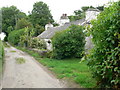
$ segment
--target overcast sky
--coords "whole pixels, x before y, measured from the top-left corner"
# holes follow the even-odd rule
[[[26,13],[27,15],[29,10],[30,11],[31,11],[33,7],[33,4],[38,1],[42,1],[46,3],[49,7],[49,9],[50,9],[54,19],[56,20],[60,19],[59,18],[63,13],[67,13],[69,15],[73,14],[73,11],[80,9],[82,6],[88,6],[92,5],[93,6],[97,6],[105,4],[109,2],[110,1],[119,1],[117,0],[0,0],[0,8],[4,6],[10,6],[12,5],[17,6],[18,9]]]

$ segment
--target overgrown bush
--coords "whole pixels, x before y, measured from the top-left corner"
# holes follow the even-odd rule
[[[75,57],[80,58],[82,57],[84,53],[83,54],[84,50],[85,40],[85,36],[83,32],[84,28],[82,26],[72,25],[67,29],[56,33],[52,39],[53,49],[53,54],[54,58],[60,59],[67,58]]]
[[[11,32],[10,33],[8,36],[8,42],[14,45],[18,45],[18,44],[20,41],[20,35],[21,37],[24,33],[23,34],[24,30],[25,29],[21,29],[19,30],[15,30]]]
[[[46,44],[44,40],[37,38],[33,38],[32,41],[31,48],[46,49]]]
[[[91,30],[91,33],[93,37],[94,48],[93,49],[88,57],[89,61],[89,64],[92,70],[94,75],[96,78],[98,82],[98,85],[101,87],[118,88],[116,89],[120,88],[120,1],[118,2],[112,3],[110,6],[105,8],[103,12],[101,12],[99,16],[98,15],[97,20],[92,21],[92,24],[93,26]]]

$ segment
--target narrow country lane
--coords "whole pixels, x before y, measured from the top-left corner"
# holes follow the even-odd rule
[[[51,75],[45,70],[43,68],[36,60],[35,62],[35,59],[24,52],[21,51],[11,46],[10,48],[5,48],[5,66],[4,71],[2,84],[2,88],[60,88],[64,87],[62,83],[52,75]],[[25,63],[19,64],[20,63],[16,63],[16,58],[23,58],[25,59]]]

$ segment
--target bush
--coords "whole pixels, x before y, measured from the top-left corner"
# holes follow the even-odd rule
[[[100,85],[100,87],[118,88],[120,88],[120,0],[119,2],[113,3],[108,7],[104,9],[104,11],[100,13],[100,14],[97,18],[97,20],[92,21],[92,24],[93,26],[91,30],[91,33],[93,37],[94,48],[93,49],[88,57],[89,61],[89,64],[92,70],[94,75],[96,78],[98,82],[98,85]]]
[[[84,47],[85,43],[85,36],[83,32],[84,28],[81,26],[73,25],[71,26],[67,29],[63,31],[57,32],[52,39],[53,49],[53,54],[54,58],[60,59],[67,58],[75,57],[80,58],[83,56]]]
[[[46,49],[46,44],[44,40],[37,38],[33,38],[32,41],[31,48]]]
[[[24,31],[24,29],[19,29],[21,30],[15,30],[11,32],[8,36],[8,42],[14,45],[18,45],[18,44],[20,41],[20,36],[22,36]]]

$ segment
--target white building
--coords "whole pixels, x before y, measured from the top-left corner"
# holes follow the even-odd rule
[[[68,14],[63,14],[60,18],[59,25],[62,26],[66,23],[69,23],[70,21],[70,20],[67,15]]]
[[[86,16],[85,20],[89,22],[92,20],[97,18],[97,15],[101,12],[97,9],[93,9],[91,8],[86,11]]]
[[[0,40],[2,40],[3,41],[6,35],[4,32],[1,32],[0,35]]]
[[[50,23],[45,25],[45,30],[48,30],[48,28],[52,28],[54,26]]]
[[[68,17],[67,18],[67,14],[63,14],[60,18],[59,25],[61,26],[55,27],[54,27],[50,24],[48,24],[45,26],[46,30],[39,35],[38,38],[44,39],[47,45],[47,49],[50,50],[52,50],[52,46],[51,39],[54,35],[56,32],[61,31],[66,29],[73,24],[76,25],[83,25],[81,26],[88,25],[89,24],[90,26],[90,22],[92,19],[96,19],[98,14],[101,12],[97,9],[88,9],[86,12],[86,18],[78,20],[71,22],[70,21]],[[85,49],[88,50],[93,47],[91,46],[93,45],[91,41],[92,36],[88,37],[86,37],[86,42]]]

